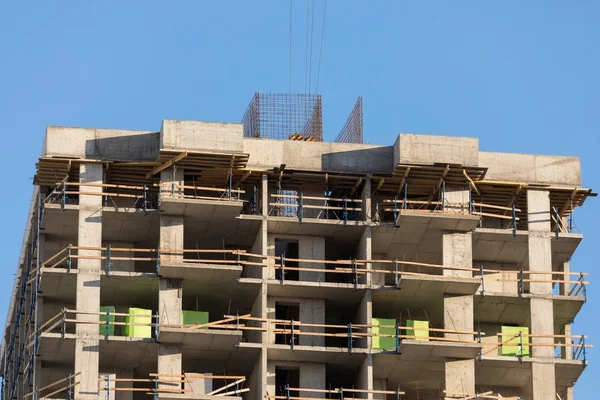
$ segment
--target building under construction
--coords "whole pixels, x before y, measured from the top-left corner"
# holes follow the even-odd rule
[[[214,399],[218,398],[311,400],[316,399],[514,399],[537,400],[573,399],[573,387],[587,365],[585,332],[571,332],[571,325],[586,300],[587,273],[573,271],[570,260],[583,237],[573,220],[578,208],[595,192],[582,187],[578,157],[482,152],[476,138],[391,134],[388,145],[363,145],[362,104],[360,97],[335,142],[323,142],[321,97],[255,94],[240,124],[163,120],[159,132],[48,127],[36,171],[33,194],[4,333],[1,363],[3,399]]]

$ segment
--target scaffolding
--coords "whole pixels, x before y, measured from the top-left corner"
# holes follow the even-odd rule
[[[358,97],[354,107],[344,126],[334,141],[338,143],[346,143],[363,144],[363,122],[362,101],[362,97]]]
[[[321,95],[298,94],[266,93],[256,92],[249,105],[242,119],[244,137],[253,138],[261,138],[287,140],[288,139],[323,142],[322,111]]]

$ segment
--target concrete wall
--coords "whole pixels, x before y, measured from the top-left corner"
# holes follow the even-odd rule
[[[581,179],[580,160],[578,157],[556,156],[524,154],[489,152],[480,152],[478,165],[489,168],[485,178],[491,180],[499,180],[523,182],[535,183],[556,184],[575,186],[581,186]]]
[[[299,368],[299,387],[309,389],[326,389],[326,364],[302,362],[278,361],[267,361],[267,392],[270,394],[276,394],[275,379],[276,367],[284,367]],[[313,392],[304,391],[300,393],[300,397],[325,398],[325,394]]]
[[[267,255],[275,256],[275,240],[286,240],[298,242],[298,247],[299,259],[325,260],[325,238],[316,236],[268,234],[268,240]],[[321,281],[325,281],[325,276],[324,272],[299,271],[299,281],[310,281],[314,282]],[[305,268],[324,269],[323,263],[299,262],[298,264],[299,268]],[[275,270],[269,267],[268,279],[275,279]]]
[[[298,299],[279,297],[273,297],[269,296],[267,300],[267,319],[276,319],[276,312],[275,308],[276,302],[288,304],[299,304],[299,315],[301,323],[320,324],[325,324],[325,300],[320,299],[298,298]],[[309,346],[325,346],[325,336],[300,335],[299,338],[299,344]],[[301,327],[301,332],[324,332],[324,328],[316,327]],[[268,339],[268,343],[275,343],[275,334],[269,328]],[[270,328],[273,328],[272,323]]]
[[[158,155],[159,134],[145,131],[94,129],[49,126],[46,131],[46,136],[41,156],[63,156],[101,160],[126,161],[155,161]]]
[[[466,166],[478,166],[478,138],[457,137],[430,135],[400,134],[397,139],[394,145],[394,166],[398,163],[433,164],[433,163],[450,164],[460,164]]]
[[[239,153],[243,151],[243,125],[235,123],[225,123],[190,121],[163,120],[160,133],[160,149],[180,149],[192,151],[211,151]]]
[[[392,146],[383,146],[359,144],[351,144],[320,142],[308,142],[281,140],[244,138],[243,143],[243,152],[250,154],[248,167],[254,169],[268,169],[285,164],[287,169],[296,169],[372,173],[376,172],[389,173],[394,169]]]

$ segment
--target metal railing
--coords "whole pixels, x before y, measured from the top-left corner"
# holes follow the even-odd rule
[[[349,221],[357,221],[362,211],[360,206],[362,200],[345,196],[341,197],[317,196],[307,196],[300,192],[297,194],[270,194],[273,201],[269,202],[269,215],[284,216],[286,217],[297,218],[301,224],[305,218],[328,219],[339,220],[343,221],[345,226]],[[308,218],[305,213],[309,213]]]

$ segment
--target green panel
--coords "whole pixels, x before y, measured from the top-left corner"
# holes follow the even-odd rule
[[[395,350],[396,346],[396,337],[395,339],[396,332],[395,328],[396,324],[396,320],[392,319],[372,318],[372,326],[373,324],[372,332],[374,336],[372,338],[372,349]],[[392,337],[384,337],[376,336],[377,334],[388,335],[392,335]],[[391,326],[389,328],[380,328],[375,325]]]
[[[414,340],[418,340],[429,341],[429,321],[413,320],[406,320],[406,326],[410,328],[416,328],[414,329],[406,329],[405,334],[410,337]]]
[[[99,334],[102,336],[114,336],[114,332],[115,312],[115,306],[100,306],[100,312],[103,313],[100,317],[100,320],[103,324],[100,325]],[[108,311],[108,319],[106,314]]]
[[[528,338],[529,330],[527,327],[518,327],[502,326],[502,331],[500,339],[500,342],[504,343],[510,340],[507,344],[503,344],[500,348],[500,355],[507,356],[520,356],[529,357],[530,355],[529,336]],[[521,332],[522,337],[517,336]],[[521,350],[521,343],[522,345],[522,353]]]
[[[201,311],[192,311],[182,310],[182,317],[183,325],[198,325],[205,324],[209,322],[209,312]]]
[[[134,316],[126,316],[124,321],[128,324],[124,326],[124,336],[142,338],[151,338],[151,334],[152,330],[150,325],[152,321],[152,311],[150,310],[138,308],[129,308],[127,313]],[[148,324],[148,326],[132,325],[134,324]]]

